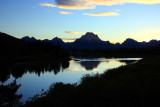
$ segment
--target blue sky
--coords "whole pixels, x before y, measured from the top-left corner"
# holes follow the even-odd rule
[[[132,38],[136,40],[141,41],[153,39],[160,39],[160,0],[111,0],[109,3],[109,0],[0,0],[0,31],[7,33],[16,37],[20,38],[24,36],[33,36],[39,39],[51,39],[57,36],[57,37],[61,38],[70,39],[78,38],[86,32],[94,32],[98,34],[101,39],[106,41],[108,40],[112,42],[121,42],[128,38]],[[121,1],[121,3],[118,2]]]

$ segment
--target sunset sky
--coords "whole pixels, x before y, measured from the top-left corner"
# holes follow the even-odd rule
[[[128,38],[132,38],[139,41],[146,41],[152,39],[160,39],[160,0],[0,0],[0,31],[14,36],[20,38],[24,36],[33,36],[38,39],[51,39],[55,37],[63,38],[65,40],[73,40],[76,38],[78,38],[86,32],[94,32],[99,35],[101,39],[106,41],[108,40],[112,42],[121,42]]]

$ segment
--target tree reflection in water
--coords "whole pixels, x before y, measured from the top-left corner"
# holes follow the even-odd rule
[[[15,66],[17,67],[13,66],[8,66],[6,65],[0,66],[1,69],[0,74],[0,82],[4,83],[6,81],[10,78],[10,74],[12,74],[12,76],[16,79],[20,78],[21,77],[26,73],[28,72],[30,73],[34,73],[38,75],[39,77],[41,73],[45,73],[46,71],[49,72],[54,72],[55,75],[61,71],[63,71],[63,69],[65,69],[69,67],[69,63],[67,60],[66,62],[54,63],[50,63],[37,65],[27,66],[17,66],[19,67]]]

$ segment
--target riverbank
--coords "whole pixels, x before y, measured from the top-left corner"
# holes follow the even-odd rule
[[[76,57],[80,56],[85,57],[91,56],[89,57],[104,57],[108,58],[112,57],[119,58],[117,57],[122,58],[138,58],[136,57],[143,58],[152,56],[156,56],[154,55],[158,56],[160,53],[160,48],[158,45],[157,47],[143,48],[138,49],[126,48],[115,49],[99,50],[68,50],[68,51],[71,57],[72,56],[78,56]]]
[[[53,87],[45,94],[46,95],[37,99],[37,97],[23,106],[27,107],[33,107],[37,106],[41,107],[46,106],[67,107],[67,106],[71,107],[80,106],[91,106],[98,107],[96,106],[121,107],[139,107],[139,106],[143,107],[160,106],[159,102],[160,96],[160,71],[160,56],[154,56],[152,57],[144,58],[137,63],[126,66],[123,66],[119,68],[106,71],[104,74],[98,75],[100,74],[94,75],[88,75],[82,78],[81,82],[79,85],[73,84],[68,84],[58,83],[50,87]]]

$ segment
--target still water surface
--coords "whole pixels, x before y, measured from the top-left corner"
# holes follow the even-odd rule
[[[12,82],[12,81],[16,79],[17,83],[17,84],[21,84],[21,87],[18,89],[17,94],[23,94],[23,96],[20,101],[24,102],[28,100],[31,97],[42,92],[43,90],[45,91],[49,89],[50,85],[57,82],[70,83],[79,83],[81,78],[85,75],[88,74],[96,74],[96,73],[100,74],[106,71],[106,70],[115,68],[119,67],[123,65],[132,64],[136,62],[142,58],[78,58],[72,57],[72,59],[69,63],[56,65],[56,68],[45,67],[40,69],[27,69],[25,73],[23,73],[20,75],[14,74],[10,74],[10,77],[2,84],[7,84]]]

